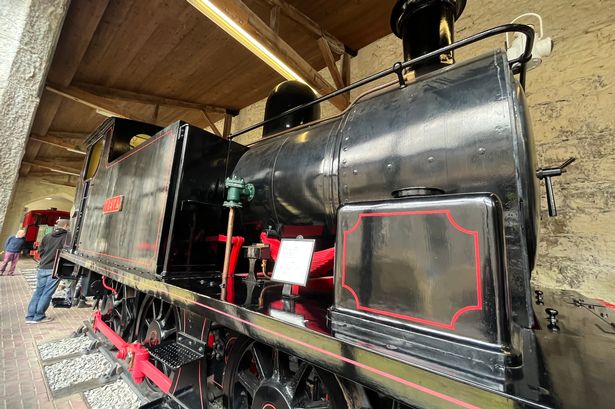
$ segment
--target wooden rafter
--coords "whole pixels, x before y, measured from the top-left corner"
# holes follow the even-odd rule
[[[152,116],[139,114],[128,109],[119,107],[116,103],[105,98],[101,97],[83,89],[73,86],[64,87],[56,84],[51,84],[47,83],[46,89],[56,94],[87,106],[97,111],[106,116],[113,116],[147,122],[155,122]]]
[[[226,108],[207,104],[203,104],[195,102],[176,99],[141,93],[86,83],[79,82],[72,85],[74,87],[104,98],[151,105],[158,106],[168,106],[224,114],[227,110]]]
[[[22,161],[22,163],[28,165],[32,167],[36,167],[48,170],[54,172],[69,175],[76,176],[80,176],[80,170],[76,168],[67,166],[66,167],[66,163],[60,164],[54,161],[50,161],[38,159],[32,162],[28,161]]]
[[[337,67],[336,62],[332,53],[328,42],[323,37],[318,40],[318,45],[327,67],[338,89],[344,87],[344,84],[340,72]]]
[[[110,0],[86,0],[72,3],[65,21],[64,27],[61,33],[48,76],[48,80],[64,86],[70,85],[87,50],[94,34],[108,5]],[[58,96],[50,95],[47,101],[46,115],[39,119],[35,131],[43,135],[47,134],[63,99]],[[34,160],[38,154],[41,146],[40,142],[30,142],[30,146],[23,160]],[[22,163],[20,174],[25,176],[30,172],[30,166]]]
[[[231,115],[227,113],[224,117],[224,121],[223,132],[222,134],[223,138],[228,139],[229,136],[231,132],[232,119],[232,115]]]
[[[63,139],[50,134],[44,136],[35,134],[31,134],[30,140],[56,147],[64,149],[78,154],[85,155],[86,153],[80,146],[67,142]]]
[[[279,8],[282,12],[285,15],[312,33],[318,38],[325,38],[334,53],[341,55],[350,50],[343,43],[325,30],[316,22],[292,5],[282,0],[261,0],[273,7]]]
[[[277,34],[279,34],[280,12],[280,7],[276,6],[271,7],[270,15],[270,19],[269,24],[272,30]]]
[[[52,135],[59,138],[78,139],[82,139],[87,137],[91,134],[88,132],[78,132],[66,131],[50,130],[46,133],[49,135]]]
[[[216,126],[214,122],[207,112],[206,111],[202,111],[202,113],[205,119],[209,126],[212,130],[217,136],[222,136],[222,135]]]
[[[336,89],[325,79],[303,58],[289,45],[284,41],[264,22],[240,0],[211,0],[211,3],[221,10],[240,27],[293,70],[310,86],[321,95],[325,95],[334,92]],[[348,104],[347,99],[343,96],[337,96],[328,101],[341,110],[345,109]],[[198,10],[207,15],[208,12],[206,6],[198,0],[186,0],[190,3]]]

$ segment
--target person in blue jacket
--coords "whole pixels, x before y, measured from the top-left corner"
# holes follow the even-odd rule
[[[2,263],[0,267],[0,276],[4,275],[8,264],[11,263],[7,273],[11,276],[14,275],[15,268],[18,260],[19,260],[20,253],[25,242],[25,232],[23,229],[19,229],[16,234],[9,237],[6,241],[4,247],[4,258]]]

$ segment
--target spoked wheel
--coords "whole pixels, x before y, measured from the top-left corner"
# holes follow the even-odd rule
[[[297,358],[265,345],[260,344],[249,338],[243,337],[237,340],[230,351],[223,382],[225,407],[231,409],[347,409],[348,405],[344,397],[341,386],[334,375]]]
[[[143,301],[139,310],[136,328],[136,340],[146,346],[155,346],[167,341],[171,342],[175,341],[177,332],[179,329],[179,309],[161,300],[148,296]],[[156,360],[155,364],[162,372],[170,378],[172,377],[172,370]],[[144,379],[151,390],[157,390],[156,385],[147,378]]]
[[[132,342],[132,335],[134,332],[134,328],[136,316],[136,305],[134,297],[127,298],[127,287],[117,282],[113,281],[110,286],[116,291],[103,295],[100,301],[100,308],[103,319],[115,332],[128,342]]]

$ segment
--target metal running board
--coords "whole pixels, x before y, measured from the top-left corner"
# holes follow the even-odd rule
[[[204,358],[205,348],[205,344],[190,337],[183,333],[178,333],[177,342],[173,343],[163,343],[155,346],[147,347],[151,357],[171,369],[176,370],[183,366],[198,360]]]

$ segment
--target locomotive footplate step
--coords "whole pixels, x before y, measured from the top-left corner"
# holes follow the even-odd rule
[[[176,370],[185,365],[203,358],[205,349],[205,344],[182,333],[178,333],[177,342],[173,343],[162,343],[155,346],[147,347],[151,357],[160,362],[171,369]]]

